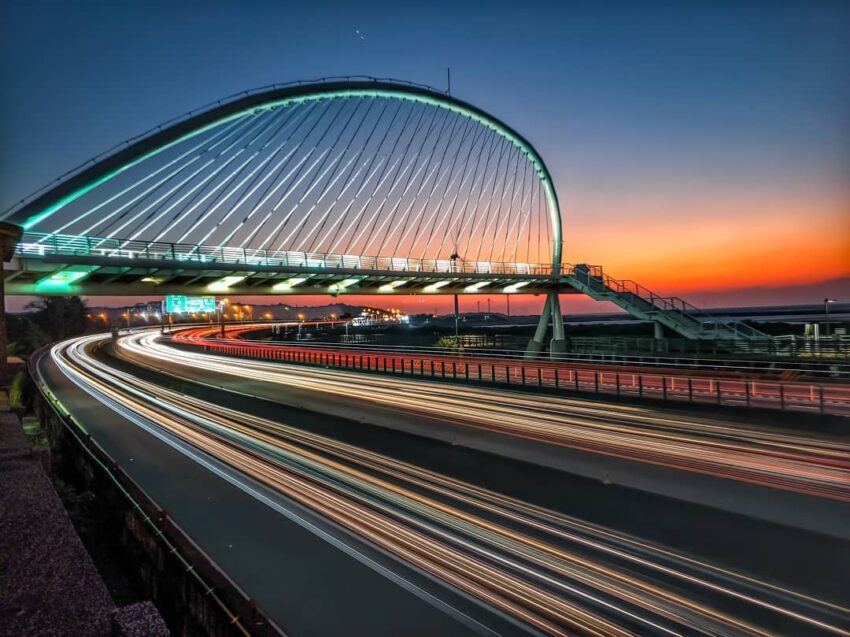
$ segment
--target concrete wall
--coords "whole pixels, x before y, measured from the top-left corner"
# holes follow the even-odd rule
[[[174,634],[186,636],[207,635],[218,637],[241,635],[277,636],[284,634],[211,560],[130,478],[93,440],[77,428],[69,416],[63,416],[46,395],[39,393],[35,401],[35,410],[48,435],[53,451],[53,470],[82,491],[89,491],[95,495],[96,516],[113,531],[125,558],[124,568],[159,609]]]

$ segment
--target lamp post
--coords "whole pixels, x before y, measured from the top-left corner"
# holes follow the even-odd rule
[[[220,330],[221,338],[225,337],[225,307],[228,303],[228,299],[224,298],[219,303],[219,314]]]
[[[458,294],[454,293],[454,326],[455,346],[459,347],[460,343],[459,336],[459,301]],[[455,252],[450,257],[452,272],[457,271],[457,260],[459,259],[459,255]]]
[[[455,346],[459,347],[460,343],[459,336],[459,303],[458,296],[456,293],[454,296],[454,310]]]

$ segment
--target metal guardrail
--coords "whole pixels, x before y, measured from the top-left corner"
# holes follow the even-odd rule
[[[613,353],[609,350],[595,350],[576,347],[562,353],[546,355],[545,359],[540,359],[540,363],[577,364],[593,364],[647,367],[652,368],[678,368],[686,372],[701,371],[705,373],[722,371],[742,373],[799,375],[800,373],[850,379],[850,362],[846,361],[784,361],[760,359],[730,358],[725,351],[718,358],[704,357],[684,357],[672,349],[663,353],[659,349],[651,350],[645,355],[632,355],[625,353]],[[526,350],[491,347],[484,341],[487,336],[461,335],[461,348],[454,345],[449,347],[418,345],[389,345],[368,339],[358,340],[352,339],[340,341],[298,340],[272,341],[273,344],[311,348],[349,349],[353,351],[405,354],[451,356],[461,358],[488,358],[522,360],[529,361]],[[268,345],[270,341],[240,338],[243,342]],[[582,337],[569,337],[568,344],[572,345],[574,340],[583,340]],[[850,338],[845,344],[850,352]],[[686,344],[694,341],[679,339]],[[453,342],[455,338],[450,336],[445,338]],[[648,338],[634,340],[656,341]],[[584,340],[597,340],[593,336]],[[665,343],[666,339],[655,343]]]
[[[759,381],[744,379],[723,379],[666,373],[589,370],[562,364],[522,363],[509,360],[484,362],[477,362],[449,356],[415,355],[323,351],[272,345],[261,347],[251,344],[213,342],[193,343],[184,341],[181,346],[250,359],[276,361],[367,372],[375,372],[409,377],[459,381],[507,387],[533,388],[568,393],[585,393],[689,403],[761,408],[845,416],[850,416],[850,386],[809,382]]]
[[[162,242],[154,242],[46,233],[27,232],[23,234],[15,249],[15,254],[21,257],[40,258],[47,256],[80,256],[123,259],[148,259],[186,262],[238,264],[311,269],[346,269],[399,272],[444,273],[472,273],[517,276],[537,275],[550,276],[554,270],[551,264],[453,260],[449,259],[418,259],[403,257],[380,257],[295,251],[257,249]]]
[[[48,407],[83,451],[127,500],[130,509],[136,512],[143,524],[148,525],[153,535],[164,544],[166,554],[174,557],[188,577],[195,580],[203,594],[211,599],[227,619],[227,623],[237,634],[267,637],[285,637],[285,633],[256,604],[191,538],[126,472],[85,429],[42,380],[35,367],[35,361],[53,345],[46,345],[30,355],[27,362],[28,372],[38,390],[44,405]]]
[[[680,338],[668,338],[658,339],[649,337],[625,336],[594,337],[568,336],[567,345],[571,353],[576,353],[679,356],[757,356],[763,359],[817,359],[820,363],[833,359],[838,363],[846,363],[850,358],[850,336],[835,336],[818,340],[800,337],[746,340],[732,339],[703,340]]]

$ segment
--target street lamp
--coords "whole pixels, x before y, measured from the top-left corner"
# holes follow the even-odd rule
[[[225,331],[226,307],[229,302],[229,299],[225,298],[218,302],[218,305],[220,332],[221,338],[225,338]]]

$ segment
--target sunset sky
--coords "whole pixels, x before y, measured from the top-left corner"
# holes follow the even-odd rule
[[[352,3],[222,2],[5,2],[0,9],[0,69],[4,91],[0,103],[0,205],[2,209],[97,153],[178,114],[241,90],[277,82],[353,73],[399,78],[445,87],[447,67],[451,67],[452,93],[508,122],[536,146],[554,176],[564,216],[565,262],[602,264],[613,276],[633,279],[661,293],[682,295],[698,305],[716,306],[819,302],[827,295],[850,301],[850,3],[839,1],[720,2],[422,2]],[[446,310],[451,300],[410,298],[393,303],[408,310]],[[601,311],[605,306],[567,298],[564,311]],[[538,311],[541,299],[514,299],[515,311]],[[475,300],[464,300],[463,310],[475,309]],[[10,299],[10,310],[23,302]]]

